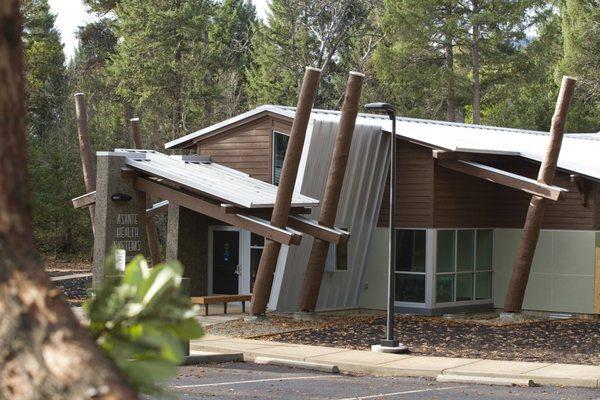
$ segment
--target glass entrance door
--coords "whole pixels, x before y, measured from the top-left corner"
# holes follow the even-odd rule
[[[239,277],[241,269],[239,253],[240,245],[240,232],[236,230],[218,230],[214,229],[212,233],[212,294],[237,294],[239,291]]]

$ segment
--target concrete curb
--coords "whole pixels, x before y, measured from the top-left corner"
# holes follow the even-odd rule
[[[254,359],[254,363],[258,364],[269,365],[283,366],[287,367],[304,369],[322,372],[333,373],[340,373],[338,366],[329,364],[324,364],[312,362],[300,361],[293,360],[264,357],[259,356]]]
[[[194,352],[185,358],[181,365],[190,365],[205,364],[216,363],[235,362],[239,362],[243,361],[243,353],[210,353]]]
[[[441,374],[436,377],[436,381],[446,383],[456,383],[479,384],[489,385],[506,386],[516,386],[531,387],[535,386],[533,380],[521,378],[506,378],[482,376],[456,375],[450,374]]]
[[[391,354],[327,347],[313,346],[255,340],[210,336],[206,340],[192,341],[191,349],[221,353],[243,353],[243,360],[251,362],[261,358],[274,360],[292,366],[319,364],[338,367],[339,371],[379,376],[422,377],[445,379],[456,379],[452,382],[462,382],[486,384],[523,385],[527,386],[534,382],[538,385],[595,388],[600,388],[600,366],[550,363],[509,361],[421,356],[415,356],[408,354]]]

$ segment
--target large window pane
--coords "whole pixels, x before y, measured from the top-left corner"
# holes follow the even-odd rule
[[[253,233],[251,233],[251,238],[250,245],[254,247],[264,247],[264,237],[261,236]]]
[[[492,269],[492,261],[493,237],[492,230],[478,230],[476,236],[477,236],[476,243],[476,252],[477,256],[476,265],[477,270],[487,270]]]
[[[492,299],[492,272],[481,272],[476,274],[476,285],[475,294],[477,300],[486,299]]]
[[[424,303],[425,299],[425,274],[406,274],[396,273],[395,292],[396,301]]]
[[[274,132],[273,137],[273,184],[278,185],[279,183],[281,172],[283,165],[285,154],[289,140],[289,136],[276,132]]]
[[[397,230],[396,241],[396,271],[425,272],[426,252],[426,230]]]
[[[252,293],[254,283],[255,281],[258,268],[261,256],[262,256],[263,249],[255,248],[254,248],[250,250],[250,263],[251,285],[251,291]]]
[[[474,238],[475,234],[473,230],[457,230],[457,258],[456,265],[458,271],[472,271],[474,266]]]
[[[456,301],[465,301],[473,299],[473,273],[460,273],[456,275],[457,282],[456,283]]]
[[[455,231],[449,230],[438,230],[437,235],[437,272],[450,272],[454,271],[454,264],[455,258],[454,254],[455,244]]]
[[[336,251],[336,270],[343,271],[349,270],[348,269],[348,242],[344,242],[346,243],[335,245]]]
[[[438,275],[436,281],[436,302],[438,303],[453,302],[454,282],[454,274],[449,274],[447,275]]]

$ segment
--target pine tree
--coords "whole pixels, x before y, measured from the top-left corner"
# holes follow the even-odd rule
[[[342,88],[335,86],[332,77],[340,73],[345,75],[346,71],[339,71],[341,53],[351,51],[352,38],[364,32],[371,5],[364,0],[353,0],[343,1],[327,0],[309,1],[273,0],[267,22],[259,27],[253,46],[253,55],[254,63],[248,74],[248,92],[251,102],[255,105],[269,103],[292,105],[295,101],[305,66],[312,66],[322,68],[324,77],[315,104],[322,107],[334,107],[338,102]]]
[[[568,129],[578,131],[597,131],[600,117],[600,2],[596,0],[563,0],[560,4],[564,50],[564,58],[557,70],[556,79],[563,75],[572,75],[578,78],[578,88],[573,104]]]
[[[467,2],[459,2],[451,0],[386,0],[387,12],[383,22],[387,40],[379,49],[375,58],[378,79],[383,85],[384,93],[397,103],[404,114],[445,119],[453,121],[465,118],[479,124],[481,118],[481,100],[485,95],[484,90],[494,82],[498,64],[503,63],[525,37],[524,32],[534,11],[536,0],[471,0]]]

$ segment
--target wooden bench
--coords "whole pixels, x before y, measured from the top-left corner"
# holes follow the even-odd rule
[[[205,316],[208,316],[209,305],[212,304],[223,303],[224,307],[224,314],[227,314],[227,306],[228,302],[236,302],[240,301],[242,304],[242,312],[245,313],[245,302],[251,300],[251,295],[241,294],[232,294],[228,295],[214,295],[195,297],[191,297],[192,304],[203,304],[205,307]]]

